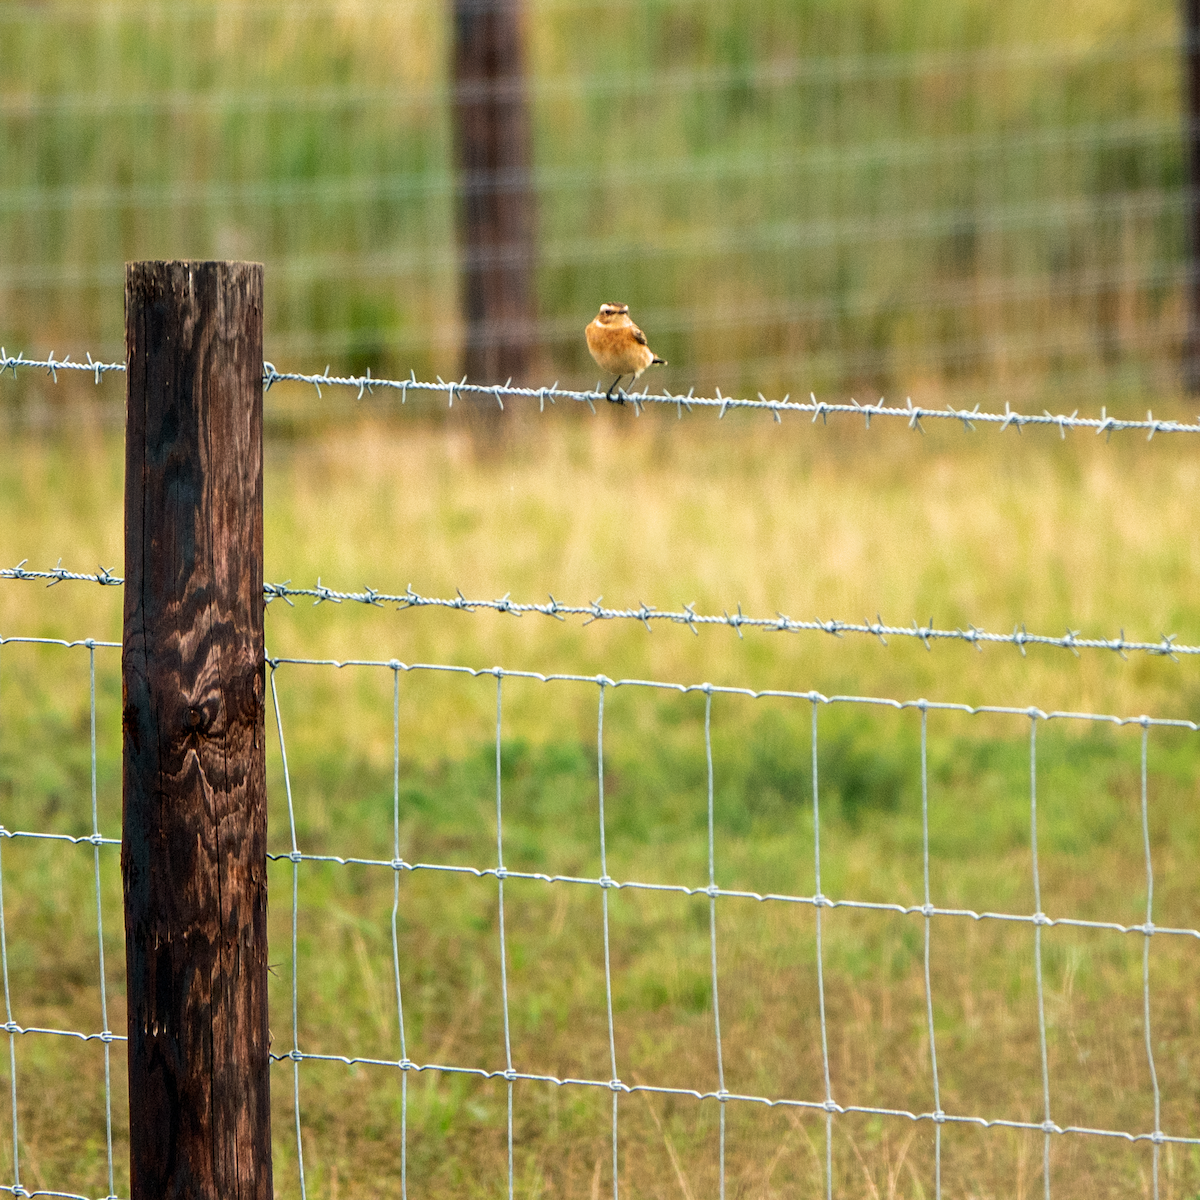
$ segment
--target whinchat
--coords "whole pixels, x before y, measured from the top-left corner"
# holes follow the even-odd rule
[[[650,351],[644,332],[630,320],[627,304],[603,303],[600,308],[598,315],[586,328],[585,332],[588,348],[595,362],[605,371],[618,373],[606,394],[608,401],[623,404],[625,397],[623,389],[616,398],[612,393],[624,375],[630,374],[634,383],[648,366],[655,364],[666,365],[666,361]]]

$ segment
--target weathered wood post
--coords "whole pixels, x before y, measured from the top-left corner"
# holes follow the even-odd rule
[[[531,130],[526,87],[521,0],[454,0],[453,112],[459,177],[463,307],[466,326],[465,371],[472,382],[503,383],[509,375],[520,381],[531,368],[536,328],[533,272],[535,225],[531,162]],[[486,411],[498,411],[493,400]]]
[[[126,362],[127,366],[123,676],[123,873],[127,955],[131,1200],[272,1200],[270,1129],[266,914],[262,461],[262,266],[248,262],[133,262],[126,267]]]

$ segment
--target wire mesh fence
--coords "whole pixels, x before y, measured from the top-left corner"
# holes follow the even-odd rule
[[[277,1147],[281,1188],[305,1195],[336,1189],[339,1151],[330,1141],[330,1111],[347,1085],[313,1073],[332,1068],[351,1074],[392,1163],[375,1191],[440,1191],[455,1160],[470,1190],[526,1192],[530,1156],[563,1150],[536,1127],[546,1089],[605,1097],[605,1164],[558,1164],[565,1190],[640,1194],[670,1166],[685,1196],[700,1177],[715,1195],[763,1182],[756,1125],[778,1110],[818,1121],[813,1163],[788,1166],[787,1183],[811,1194],[840,1194],[879,1167],[858,1120],[919,1131],[910,1171],[924,1194],[951,1194],[966,1175],[997,1180],[1005,1174],[963,1131],[1030,1136],[1040,1144],[1025,1179],[1044,1194],[1071,1195],[1099,1180],[1123,1188],[1140,1173],[1150,1194],[1161,1195],[1165,1155],[1200,1146],[1186,1049],[1196,1036],[1180,1000],[1195,987],[1197,941],[1190,855],[1164,836],[1176,788],[1155,772],[1155,757],[1194,759],[1195,721],[731,687],[378,660],[341,661],[272,657],[268,664],[284,810],[276,806],[272,881]],[[98,990],[101,1028],[55,1028],[22,1019],[47,1007],[27,967],[6,991],[14,1195],[100,1196],[64,1179],[30,1180],[32,1139],[21,1131],[48,1119],[37,1086],[46,1064],[16,1051],[43,1038],[104,1045],[103,1081],[84,1068],[104,1094],[93,1179],[119,1195],[122,1112],[114,1107],[106,986],[100,868],[119,840],[103,834],[96,801],[96,654],[114,643],[4,637],[6,661],[22,648],[88,655],[91,831],[80,835],[4,825],[5,843],[41,842],[62,857],[92,846],[91,861],[67,869],[93,878],[95,902],[93,989]],[[1025,859],[1027,905],[974,906],[957,901],[972,886],[947,869],[962,848],[946,832],[964,807],[985,809],[988,797],[946,776],[937,724],[956,719],[988,723],[987,737],[1024,759],[1024,830],[1007,849],[1005,871]],[[312,814],[326,805],[309,744],[297,765],[287,749],[311,670],[382,678],[375,692],[389,752],[356,815],[348,805],[343,846]],[[427,677],[455,692],[475,688],[474,704],[455,703],[494,731],[472,784],[491,778],[491,801],[477,795],[447,819],[468,821],[447,857],[427,859],[404,848],[426,803],[411,787],[422,768],[401,753],[407,733],[401,691],[420,709]],[[898,876],[847,888],[844,741],[833,717],[849,711],[883,744],[896,734],[873,726],[888,712],[904,721],[911,844],[898,853],[915,876],[889,897]],[[591,833],[593,872],[561,867],[579,861],[578,847],[553,846],[566,862],[529,865],[530,792],[512,768],[528,751],[510,735],[529,702],[565,714],[591,702],[594,735],[555,819]],[[784,887],[756,887],[730,801],[743,704],[791,709],[786,807]],[[667,823],[689,854],[641,857],[644,873],[621,870],[630,863],[629,804],[675,805],[669,790],[631,789],[629,744],[648,735],[611,707],[625,694],[703,708],[691,713],[698,765],[676,789],[687,798]],[[1109,834],[1130,859],[1099,894],[1069,887],[1078,795],[1092,785],[1085,740],[1070,736],[1069,767],[1081,777],[1074,795],[1061,796],[1061,752],[1045,739],[1060,726],[1134,731],[1138,744],[1126,757],[1132,789]],[[897,1042],[866,1022],[882,1063],[896,1053],[910,1077],[883,1085],[852,1070],[845,1054],[854,976],[846,951],[862,938],[861,917],[908,938],[909,964],[884,984],[899,994],[919,983],[920,1021]],[[1024,1074],[996,1095],[971,1086],[980,1062],[946,992],[978,986],[982,1003],[994,984],[978,973],[989,954],[963,956],[962,926],[999,928],[991,954],[1024,956],[1033,987],[1005,1002],[1037,1013],[1005,1047],[991,1046],[991,1070]],[[1065,934],[1088,938],[1088,956],[1123,964],[1098,990],[1122,1060],[1100,1073],[1121,1103],[1079,1086],[1073,1067],[1107,1040],[1102,1029],[1063,1016]],[[664,1015],[683,1019],[688,1046],[648,1053],[636,976],[680,971],[677,958],[637,947],[657,921],[688,940],[697,999]],[[530,996],[558,967],[544,937],[545,911],[569,903],[578,956],[592,962],[559,1017],[586,1046],[573,1061],[592,1070],[562,1070],[561,1037],[539,1036]],[[439,1032],[430,1010],[446,1003],[445,980],[464,966],[434,930],[455,905],[483,916],[457,953],[489,961],[476,997]],[[476,1105],[436,1133],[429,1088],[503,1086],[499,1110]],[[6,965],[31,938],[28,920],[12,920],[13,890],[32,878],[4,863],[0,895],[0,946]],[[782,1004],[804,1031],[787,1049],[798,1062],[765,1067],[750,1042],[781,1035],[765,997]],[[357,896],[387,894],[383,925],[370,940],[388,964],[378,980],[356,929],[380,903],[329,919]],[[694,1104],[701,1117],[651,1113],[667,1153],[648,1156],[635,1103]],[[350,922],[364,982],[343,977],[329,994],[338,922]],[[781,950],[744,912],[788,909]],[[708,911],[679,926],[663,916],[668,905],[697,902]],[[391,991],[394,1017],[364,1024],[360,1011]],[[1021,807],[1019,766],[1005,780],[1010,815]],[[595,1106],[570,1123],[596,1146]],[[519,696],[529,688],[572,692],[575,702]],[[991,1044],[1001,1023],[995,1013],[974,1037]],[[491,1152],[467,1167],[483,1126]],[[21,702],[0,676],[0,710]],[[1102,1145],[1097,1162],[1072,1146],[1078,1141]],[[1189,1177],[1172,1158],[1170,1192]],[[633,906],[646,900],[659,907],[639,921]],[[968,853],[967,877],[990,846]],[[475,682],[491,687],[491,716]],[[1129,940],[1140,942],[1131,978]]]
[[[773,695],[811,704],[813,894],[762,894],[717,886],[714,823],[714,764],[710,731],[713,695],[770,695],[703,684],[688,686],[655,681],[597,679],[398,662],[346,663],[272,659],[272,695],[289,793],[291,852],[280,856],[293,864],[292,1049],[278,1058],[292,1061],[297,1137],[301,1137],[300,1063],[311,1057],[401,1070],[401,1191],[406,1194],[406,1131],[407,1073],[427,1070],[506,1079],[508,1192],[513,1195],[513,1083],[521,1080],[607,1089],[612,1092],[613,1195],[619,1196],[619,1097],[636,1091],[661,1092],[719,1103],[719,1195],[725,1195],[725,1104],[791,1105],[825,1112],[825,1191],[833,1196],[832,1144],[834,1114],[858,1113],[933,1123],[935,1152],[934,1194],[941,1196],[941,1126],[958,1123],[1023,1129],[1044,1134],[1042,1174],[1046,1196],[1051,1191],[1051,1141],[1055,1135],[1084,1134],[1153,1144],[1153,1190],[1157,1196],[1159,1148],[1168,1141],[1200,1146],[1200,1137],[1169,1135],[1160,1130],[1161,1104],[1150,1030],[1150,938],[1163,932],[1200,940],[1200,929],[1157,927],[1153,921],[1153,881],[1146,784],[1149,729],[1160,725],[1197,731],[1195,722],[962,706],[951,704],[856,697],[826,697],[814,692]],[[1141,824],[1145,862],[1146,918],[1137,925],[1047,915],[1042,910],[1038,856],[1037,791],[1037,735],[1039,722],[1058,719],[1133,724],[1141,727]],[[1043,1110],[1042,1121],[1029,1121],[945,1112],[940,1105],[933,1000],[929,980],[931,921],[935,916],[1024,923],[1033,927]],[[304,854],[299,847],[287,771],[283,721],[275,681],[275,672],[282,665],[369,666],[394,672],[393,857],[391,861]],[[944,711],[1011,715],[1029,720],[1029,820],[1034,909],[1033,913],[980,912],[936,906],[931,898],[926,741],[928,714]],[[1043,989],[1042,929],[1060,925],[1143,935],[1143,1003],[1146,1054],[1154,1101],[1154,1128],[1137,1131],[1057,1124],[1052,1116]],[[923,904],[910,905],[827,897],[822,893],[818,711],[827,704],[883,705],[920,712]],[[924,918],[924,963],[932,1104],[923,1113],[837,1102],[832,1092],[826,1022],[822,939],[822,909],[862,908]],[[606,870],[604,798],[604,706],[607,689],[625,686],[700,692],[705,696],[704,741],[707,787],[708,884],[689,885],[613,879]],[[643,889],[709,897],[711,1000],[717,1089],[669,1088],[623,1082],[616,1059],[608,902],[609,889]],[[814,909],[818,1003],[824,1095],[810,1098],[752,1095],[726,1090],[721,1038],[717,936],[717,900],[724,898],[809,905]],[[502,1070],[410,1061],[405,1044],[401,963],[396,934],[402,872],[458,872],[496,880],[505,1065]],[[514,1069],[511,1045],[504,914],[504,883],[508,878],[599,887],[602,901],[605,998],[612,1072],[609,1079],[570,1079]],[[392,935],[400,1056],[395,1060],[307,1054],[300,1048],[297,1021],[300,987],[295,965],[299,868],[306,861],[390,868],[395,874]],[[496,866],[489,867],[407,862],[400,856],[400,673],[416,670],[449,671],[496,678]],[[596,744],[600,876],[591,878],[509,870],[505,865],[503,842],[503,683],[510,678],[589,684],[599,689]]]
[[[89,1130],[93,1153],[87,1157],[99,1159],[99,1174],[108,1184],[101,1195],[115,1199],[114,1118],[112,1044],[126,1042],[125,1036],[112,1030],[109,1018],[109,976],[105,962],[105,929],[101,863],[121,845],[120,837],[104,836],[100,828],[97,776],[96,650],[118,649],[120,644],[88,638],[75,643],[45,638],[0,636],[0,646],[52,645],[66,649],[87,649],[88,699],[87,718],[90,797],[90,833],[82,834],[11,827],[11,815],[0,826],[0,855],[5,845],[41,844],[51,849],[92,847],[91,870],[95,914],[93,978],[76,984],[98,998],[99,1029],[50,1027],[39,1023],[23,1023],[16,1018],[31,1009],[40,1017],[63,1006],[45,1005],[42,987],[34,987],[34,997],[11,985],[10,959],[19,958],[25,983],[30,982],[28,948],[19,945],[30,936],[22,921],[12,924],[13,890],[10,881],[8,910],[5,906],[4,863],[0,856],[0,964],[3,974],[5,1017],[4,1028],[8,1035],[9,1114],[11,1121],[11,1154],[7,1165],[9,1178],[0,1189],[16,1196],[79,1196],[62,1179],[46,1180],[38,1164],[32,1167],[37,1182],[31,1181],[31,1146],[27,1130],[22,1131],[22,1120],[49,1100],[55,1089],[40,1090],[46,1068],[46,1056],[35,1051],[21,1063],[34,1062],[34,1083],[21,1089],[17,1045],[42,1039],[89,1044],[97,1041],[102,1047],[102,1124],[99,1131]],[[69,1079],[79,1069],[76,1055],[55,1063]],[[23,916],[30,914],[29,897],[18,891],[16,906]],[[27,869],[16,874],[23,885],[38,875]],[[38,880],[42,887],[54,886],[56,871]],[[118,1109],[115,1116],[118,1127],[127,1122],[127,1113]],[[53,1117],[60,1122],[67,1114],[60,1110]],[[87,1111],[87,1104],[77,1097],[78,1108]],[[97,1139],[101,1153],[95,1154]],[[123,1062],[116,1067],[122,1075]]]

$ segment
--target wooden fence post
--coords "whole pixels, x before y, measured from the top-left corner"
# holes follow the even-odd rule
[[[133,262],[126,267],[126,362],[127,366],[123,676],[123,873],[127,955],[131,1200],[269,1200],[272,1196],[267,1008],[265,742],[262,540],[262,266],[251,262]]]
[[[526,89],[521,0],[454,0],[454,127],[459,174],[463,304],[466,327],[465,370],[472,382],[503,383],[509,375],[520,381],[530,370],[536,331],[533,275],[535,227],[530,144],[531,134]],[[486,410],[499,412],[493,400]]]

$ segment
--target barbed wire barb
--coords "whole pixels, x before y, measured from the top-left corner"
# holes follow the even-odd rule
[[[1020,433],[1026,425],[1056,426],[1063,438],[1067,429],[1088,428],[1109,438],[1114,431],[1145,430],[1149,439],[1161,432],[1200,434],[1200,414],[1193,423],[1155,418],[1149,409],[1144,419],[1112,418],[1102,406],[1100,417],[1080,417],[1078,407],[1071,413],[1019,413],[1006,400],[1003,413],[983,410],[978,403],[969,413],[949,405],[943,410],[914,405],[909,396],[904,407],[886,405],[883,398],[873,405],[865,405],[852,398],[845,402],[818,401],[812,391],[807,402],[791,402],[789,393],[781,400],[766,399],[760,392],[755,399],[724,396],[718,387],[712,397],[696,396],[692,387],[686,397],[669,393],[627,393],[639,415],[652,404],[674,405],[680,418],[685,407],[690,414],[694,407],[715,408],[721,420],[731,408],[769,412],[777,422],[785,412],[807,413],[827,424],[830,415],[847,414],[862,416],[869,431],[872,416],[904,419],[910,427],[924,432],[924,419],[960,420],[966,430],[973,430],[975,423],[996,424],[1001,432],[1012,426]],[[530,387],[469,382],[465,378],[447,381],[438,375],[433,382],[418,380],[411,368],[408,378],[391,379],[371,374],[332,374],[330,363],[321,374],[281,371],[271,362],[263,360],[263,392],[284,381],[311,384],[323,400],[322,387],[353,387],[359,399],[384,390],[399,390],[403,406],[410,390],[446,393],[449,408],[457,395],[472,393],[492,396],[503,409],[504,398],[539,399],[539,411],[544,412],[546,400],[554,405],[559,398],[587,404],[596,413],[595,401],[608,398],[599,380],[592,390],[583,391],[553,386]],[[125,371],[125,363],[98,361],[88,352],[85,362],[54,358],[53,352],[44,359],[28,359],[21,353],[11,356],[0,346],[0,374],[7,370],[15,377],[20,367],[44,369],[56,383],[59,371],[86,371],[98,382],[105,373]]]

